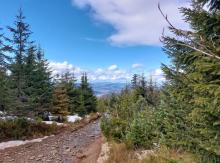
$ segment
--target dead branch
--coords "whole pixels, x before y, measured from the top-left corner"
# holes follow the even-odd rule
[[[192,49],[205,55],[213,58],[213,57],[220,60],[220,57],[215,55],[212,55],[208,53],[197,48],[187,44],[181,43],[175,43],[178,45],[187,47]]]
[[[194,41],[190,36],[190,35],[192,36],[194,35],[193,32],[189,31],[185,31],[180,29],[177,29],[169,20],[167,15],[165,15],[161,8],[159,2],[158,4],[158,8],[161,14],[169,25],[172,31],[173,30],[176,34],[181,35],[185,37],[192,42],[198,46],[202,47],[202,48],[207,50],[209,52],[206,52],[200,49],[190,45],[182,43],[176,43],[179,45],[187,47],[199,52],[205,55],[213,58],[213,57],[220,60],[220,57],[218,56],[217,56],[208,49],[207,48],[206,46]],[[200,38],[202,38],[201,36]]]

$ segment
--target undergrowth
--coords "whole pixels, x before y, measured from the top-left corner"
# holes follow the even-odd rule
[[[14,120],[0,121],[0,142],[10,140],[21,140],[39,137],[44,136],[46,136],[57,133],[57,132],[63,128],[62,126],[58,126],[55,124],[49,125],[39,122],[40,121],[36,122],[30,121],[24,118],[19,118]]]
[[[109,157],[106,163],[199,163],[200,161],[200,159],[194,155],[190,154],[191,153],[184,152],[180,150],[176,150],[170,149],[166,147],[161,147],[160,149],[154,150],[148,150],[142,151],[146,153],[142,155],[141,158],[142,159],[138,158],[138,153],[141,153],[141,150],[137,151],[130,149],[128,149],[124,143],[119,144],[111,141]]]

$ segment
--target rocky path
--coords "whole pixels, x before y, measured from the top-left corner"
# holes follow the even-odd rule
[[[90,123],[83,127],[75,131],[67,131],[58,135],[50,137],[46,139],[39,143],[33,143],[20,146],[6,149],[4,150],[0,150],[0,163],[75,163],[84,162],[95,163],[101,146],[101,134],[99,120]],[[88,158],[92,158],[89,161]]]

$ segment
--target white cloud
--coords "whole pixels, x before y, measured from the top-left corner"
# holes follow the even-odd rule
[[[66,73],[66,72],[73,73],[75,75],[77,76],[75,77],[80,77],[81,75],[85,70],[82,70],[80,67],[74,66],[71,64],[70,64],[66,61],[62,62],[58,62],[50,61],[49,64],[49,68],[50,68],[52,72],[52,76],[56,76],[57,74],[61,74],[59,75]]]
[[[159,68],[154,70],[150,73],[150,75],[153,79],[154,80],[158,82],[159,83],[166,81],[164,74],[162,70],[162,69]]]
[[[62,62],[58,62],[50,61],[49,64],[49,66],[52,71],[52,75],[55,76],[57,75],[55,74],[65,74],[63,73],[68,72],[73,73],[77,80],[80,80],[80,78],[83,72],[87,72],[88,77],[90,81],[101,81],[120,82],[129,82],[131,79],[134,73],[137,73],[136,69],[126,70],[121,69],[116,65],[114,64],[106,68],[98,68],[94,70],[88,70],[75,66],[71,64],[66,61]],[[145,71],[146,78],[149,78],[147,77],[152,76],[154,80],[160,82],[165,80],[162,70],[158,68],[150,72]],[[137,65],[133,67],[139,67]]]
[[[143,68],[144,66],[142,64],[136,63],[132,65],[133,70],[134,69]]]
[[[114,64],[110,66],[107,68],[99,68],[95,70],[89,70],[83,69],[79,67],[75,66],[71,64],[66,61],[62,62],[58,62],[50,61],[49,64],[49,66],[52,72],[52,74],[54,77],[58,74],[63,74],[67,72],[69,72],[75,75],[75,77],[79,80],[83,72],[87,72],[89,80],[94,81],[125,81],[130,79],[131,75],[128,71],[123,70],[119,69],[117,65]]]
[[[89,7],[93,16],[95,20],[109,24],[115,29],[115,33],[114,33],[107,39],[112,43],[118,45],[159,45],[160,43],[159,39],[162,33],[164,27],[167,27],[167,23],[161,15],[157,7],[158,2],[160,2],[161,6],[163,10],[168,16],[171,22],[178,27],[188,27],[183,24],[181,15],[178,10],[179,7],[184,6],[188,6],[187,1],[173,0],[157,0],[159,1],[152,0],[72,0],[73,4],[83,9],[84,8]]]
[[[160,68],[155,70],[154,69],[153,74],[155,76],[163,76],[165,74],[163,72]]]
[[[108,70],[111,71],[117,70],[118,68],[118,66],[116,65],[113,65],[109,66]]]
[[[103,69],[99,68],[95,71],[95,72],[99,74],[99,73],[103,73],[105,71]]]

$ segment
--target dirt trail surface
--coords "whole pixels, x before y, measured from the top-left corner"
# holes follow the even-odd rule
[[[49,137],[41,142],[37,143],[32,143],[12,148],[8,148],[4,150],[0,150],[0,163],[91,163],[96,162],[98,156],[101,149],[101,137],[100,124],[99,120],[96,120],[79,129],[75,131],[66,131],[58,135]]]

